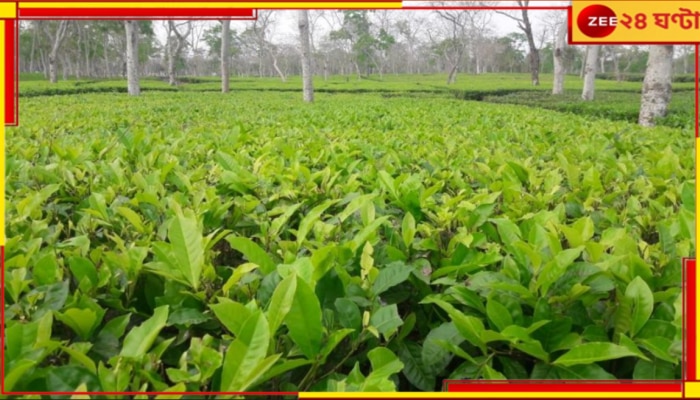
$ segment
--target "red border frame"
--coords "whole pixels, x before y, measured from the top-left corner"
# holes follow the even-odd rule
[[[696,327],[697,296],[695,284],[697,275],[695,259],[683,259],[684,287],[683,293],[684,311],[684,357],[686,361],[683,381],[549,381],[543,380],[531,381],[469,381],[445,380],[442,387],[449,392],[529,392],[533,391],[548,392],[635,392],[682,393],[685,398],[683,382],[698,380],[695,362],[697,358],[696,340],[697,336]],[[6,58],[5,63],[6,103],[5,114],[7,126],[17,126],[19,122],[18,109],[18,43],[19,19],[174,19],[187,16],[199,19],[226,19],[226,17],[206,17],[214,13],[221,15],[226,11],[237,10],[231,19],[255,19],[258,10],[250,10],[252,15],[245,15],[241,9],[220,8],[210,9],[171,8],[161,9],[101,9],[89,8],[67,9],[56,8],[22,9],[17,7],[17,16],[5,29]],[[99,395],[225,395],[241,395],[280,396],[298,394],[294,392],[6,392],[4,386],[5,367],[4,363],[5,335],[4,294],[0,299],[0,362],[0,393],[4,395],[72,395],[76,394]],[[540,6],[450,7],[410,6],[406,5],[400,9],[410,10],[459,9],[540,10],[566,10],[568,15],[569,41],[571,45],[572,6]],[[698,64],[700,44],[694,42],[696,50],[695,58],[696,86],[696,122],[698,118],[699,103],[698,82],[700,71]],[[4,288],[4,246],[0,246],[0,288]],[[164,12],[168,13],[170,17],[157,17]],[[696,134],[698,138],[700,126],[696,123]],[[307,0],[307,2],[322,2],[326,0]],[[71,0],[75,2],[88,2],[91,0]],[[656,42],[638,43],[641,44],[662,44]],[[173,0],[168,2],[186,2],[186,0]],[[626,43],[605,43],[609,45]],[[277,0],[283,2],[294,0]],[[589,44],[578,42],[574,44]],[[410,0],[403,3],[410,4]]]
[[[700,44],[695,44],[695,138],[700,137],[700,95],[697,93],[700,91],[700,87],[698,85],[698,80],[700,80],[700,66],[698,66],[698,61],[700,61]]]
[[[5,104],[5,126],[18,126],[18,107],[19,81],[17,73],[18,69],[18,52],[19,24],[17,20],[5,20],[5,39],[4,43],[6,51],[5,60]],[[11,53],[12,57],[8,57]]]
[[[498,380],[483,380],[477,381],[455,380],[446,380],[444,386],[448,392],[471,392],[475,391],[486,392],[530,392],[534,386],[538,391],[555,392],[643,392],[677,393],[682,391],[682,381],[670,381],[666,383],[655,383],[659,381],[601,381],[569,380],[534,380],[530,381],[518,380],[509,381],[505,384]]]
[[[698,337],[697,326],[698,297],[696,284],[697,280],[697,268],[695,259],[687,259],[685,262],[684,274],[685,272],[685,280],[683,288],[684,292],[684,316],[683,320],[684,326],[684,336],[685,348],[684,352],[685,360],[685,372],[684,381],[698,381],[697,360],[697,341]]]

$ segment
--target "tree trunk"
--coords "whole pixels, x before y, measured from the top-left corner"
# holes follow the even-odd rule
[[[311,48],[309,26],[309,19],[308,10],[300,10],[298,23],[301,43],[302,67],[303,89],[303,100],[306,102],[314,102],[313,74],[311,60]]]
[[[562,23],[557,34],[554,53],[554,77],[552,95],[559,95],[564,93],[564,83],[566,68],[565,61],[565,57],[567,28],[567,24]]]
[[[535,48],[531,50],[529,56],[531,73],[532,85],[537,86],[540,84],[539,79],[539,68],[540,62],[539,51]]]
[[[42,70],[45,78],[48,79],[50,74],[49,71],[49,64],[47,61],[47,57],[44,51],[40,48],[39,50],[40,58],[42,66]]]
[[[616,51],[614,47],[608,47],[609,50],[610,48],[610,53],[612,57],[614,72],[615,72],[616,82],[620,82],[622,81],[622,77],[620,69],[619,60],[619,56]]]
[[[62,80],[65,81],[68,79],[69,73],[69,67],[67,57],[65,54],[62,54],[61,68],[62,76]]]
[[[181,33],[176,26],[174,21],[168,21],[168,39],[167,43],[168,57],[168,68],[169,84],[174,87],[177,83],[176,78],[176,63],[186,42],[186,38],[190,35],[192,27],[191,24],[191,20],[188,24],[188,28],[185,33]],[[173,33],[175,37],[172,36]]]
[[[585,74],[585,68],[586,62],[588,58],[588,54],[590,50],[590,46],[586,46],[584,53],[584,55],[581,61],[581,64],[579,74],[579,76],[582,80]]]
[[[53,38],[53,41],[50,53],[49,54],[49,79],[51,83],[57,83],[57,65],[58,51],[62,42],[65,37],[66,31],[68,26],[68,22],[69,21],[65,20],[60,21],[56,32]]]
[[[230,70],[229,66],[230,60],[230,28],[231,20],[223,20],[222,23],[221,54],[221,65],[222,93],[228,93],[230,90]]]
[[[286,81],[286,76],[283,71],[279,68],[278,63],[277,56],[271,52],[273,51],[271,49],[269,52],[271,56],[273,63],[273,67],[279,76],[282,82],[285,83]]]
[[[56,57],[51,55],[49,55],[49,79],[50,83],[57,83],[58,78],[57,76],[57,72]]]
[[[264,75],[263,70],[263,54],[262,47],[261,47],[258,52],[258,75],[261,79]]]
[[[85,54],[84,52],[85,62],[85,75],[89,77],[93,77],[93,69],[92,71],[90,44],[92,44],[88,42],[89,38],[89,35],[86,35],[85,48],[84,47]]]
[[[639,118],[639,124],[643,126],[654,126],[657,118],[666,116],[669,103],[671,98],[673,69],[673,45],[650,45],[648,62],[643,85],[640,111]]]
[[[34,73],[35,71],[35,64],[34,60],[35,56],[36,43],[38,34],[38,30],[35,26],[32,32],[32,41],[30,57],[29,70],[29,72]]]
[[[529,18],[527,9],[522,9],[522,18],[524,30],[527,38],[529,49],[529,57],[530,65],[532,82],[534,86],[540,85],[539,78],[540,58],[539,51],[536,46],[531,24]]]
[[[595,90],[595,79],[600,49],[600,45],[593,45],[588,48],[585,67],[584,74],[584,83],[582,95],[582,99],[586,101],[594,100]]]
[[[457,73],[458,65],[455,63],[450,69],[448,76],[447,83],[448,85],[456,83],[455,82]]]
[[[172,42],[167,45],[168,49],[168,79],[169,85],[174,86],[177,84],[176,80],[175,67],[176,67],[174,50],[172,48],[173,44]]]
[[[129,20],[124,21],[126,37],[126,68],[128,88],[128,94],[132,96],[138,96],[140,93],[140,89],[138,67],[138,39],[139,35],[138,28],[138,21]]]
[[[103,77],[107,78],[108,76],[109,78],[110,70],[109,66],[108,47],[108,39],[106,35],[103,41],[103,50],[104,66]]]

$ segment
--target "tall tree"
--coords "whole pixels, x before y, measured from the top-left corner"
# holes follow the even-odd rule
[[[561,21],[556,32],[554,54],[554,77],[552,94],[557,95],[564,93],[564,81],[567,67],[566,62],[566,49],[567,45],[566,38],[568,29],[566,21]]]
[[[51,46],[48,57],[49,79],[51,83],[56,83],[58,78],[57,65],[58,51],[66,36],[69,24],[69,21],[65,20],[61,20],[54,24],[56,29],[52,30],[50,24],[43,24],[45,32],[51,42]]]
[[[270,38],[272,35],[272,29],[275,24],[275,16],[278,14],[272,10],[260,10],[256,18],[248,29],[243,34],[248,36],[252,36],[253,42],[258,58],[258,73],[261,78],[263,75],[265,56],[269,56],[272,62],[272,66],[274,70],[280,78],[282,82],[286,82],[287,78],[283,70],[280,68],[279,61],[278,47],[273,44]]]
[[[500,49],[498,53],[498,62],[504,71],[512,73],[515,72],[519,72],[524,65],[525,61],[525,53],[521,50],[522,44],[527,40],[522,33],[513,32],[503,37],[496,39]]]
[[[372,45],[373,49],[370,53],[370,58],[379,75],[380,80],[382,80],[384,71],[387,66],[390,53],[396,43],[396,39],[391,32],[394,24],[391,11],[385,10],[375,10],[373,14],[375,21],[371,26],[374,25],[378,28],[378,31],[372,35],[373,40]]]
[[[127,83],[129,95],[136,96],[140,95],[139,74],[138,66],[139,56],[139,21],[129,20],[124,21],[126,37],[126,53],[127,75]]]
[[[586,60],[584,70],[584,82],[582,94],[582,99],[588,101],[593,100],[595,95],[595,80],[598,64],[598,58],[600,51],[600,45],[590,45],[586,53]]]
[[[357,74],[358,80],[361,79],[363,70],[368,74],[369,73],[374,41],[370,30],[371,26],[368,16],[368,10],[352,10],[348,11],[343,11],[343,19],[341,28],[331,32],[329,37],[333,40],[349,42],[353,58],[353,64]]]
[[[231,21],[227,19],[222,21],[221,44],[221,54],[220,58],[222,86],[222,93],[228,93],[230,89],[230,43],[231,39],[230,34],[230,27]]]
[[[177,61],[180,59],[181,53],[187,43],[187,37],[190,35],[192,27],[192,21],[188,21],[178,24],[174,20],[169,20],[167,23],[167,27],[168,35],[166,49],[168,61],[168,71],[169,83],[172,87],[177,84],[176,77],[176,73]],[[186,27],[186,31],[181,31],[183,24]]]
[[[673,70],[673,46],[669,45],[650,45],[648,62],[643,85],[641,103],[639,118],[639,124],[643,126],[654,126],[657,118],[665,116],[671,99]]]
[[[313,80],[312,61],[312,54],[310,37],[309,16],[308,10],[300,10],[298,16],[299,17],[298,24],[300,36],[301,47],[303,88],[303,98],[305,102],[313,102],[314,98]]]
[[[540,62],[540,57],[539,50],[536,44],[532,27],[527,8],[529,6],[530,0],[518,0],[517,3],[521,8],[519,17],[506,12],[498,11],[497,12],[516,21],[519,29],[522,30],[526,37],[529,49],[528,57],[531,74],[532,84],[536,86],[540,84],[539,78]]]
[[[690,62],[694,62],[694,45],[681,45],[683,46],[678,46],[681,56],[680,55],[681,60],[682,72],[683,74],[687,74],[691,73],[691,69],[689,68]]]
[[[405,12],[401,14],[403,18],[396,22],[396,28],[398,31],[399,36],[406,50],[408,58],[400,60],[405,66],[408,73],[412,74],[416,72],[416,63],[417,65],[416,54],[421,44],[419,40],[419,32],[424,29],[425,20],[418,19],[415,14],[409,12]]]
[[[435,52],[443,58],[448,71],[447,84],[453,84],[456,80],[457,73],[466,51],[466,43],[468,32],[467,28],[470,10],[436,10],[435,12],[444,22],[443,26],[444,31],[439,33],[440,41],[434,40],[432,33],[428,31],[429,36],[434,43]]]
[[[618,52],[619,50],[619,46],[606,46],[605,48],[606,52],[606,56],[610,57],[613,63],[613,68],[615,73],[616,81],[620,82],[622,79],[619,60],[619,56]]]

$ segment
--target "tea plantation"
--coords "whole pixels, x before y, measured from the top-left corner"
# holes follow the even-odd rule
[[[63,82],[65,93],[40,81],[22,86],[20,126],[6,132],[5,390],[12,391],[440,391],[442,379],[680,379],[682,368],[681,257],[695,256],[695,193],[692,120],[692,91],[676,93],[668,125],[646,130],[629,121],[627,110],[604,120],[611,103],[633,110],[639,85],[582,108],[556,111],[539,107],[472,101],[440,87],[416,88],[403,81],[387,85],[367,83],[362,93],[322,86],[315,104],[302,104],[298,86],[239,82],[231,94],[214,93],[215,81],[169,89],[157,82],[135,99]],[[118,87],[109,82],[84,83],[88,87]]]

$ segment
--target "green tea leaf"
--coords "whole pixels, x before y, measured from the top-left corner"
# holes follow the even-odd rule
[[[178,215],[173,221],[169,229],[168,237],[172,245],[171,248],[181,272],[191,287],[196,291],[200,285],[200,279],[204,265],[204,248],[202,235],[196,218],[192,212],[189,212],[185,215]]]
[[[57,312],[55,314],[56,318],[68,326],[83,340],[88,340],[94,330],[98,321],[96,312],[90,309],[84,309],[70,308],[63,313]]]
[[[330,207],[338,202],[337,200],[328,200],[310,210],[302,220],[299,225],[299,228],[296,235],[297,241],[297,246],[301,246],[309,232],[312,230],[313,224],[317,222],[320,218],[324,211],[325,211]]]
[[[71,271],[79,285],[83,280],[85,278],[87,278],[91,284],[94,289],[98,283],[99,279],[96,268],[93,262],[86,258],[82,257],[72,257],[68,259],[68,263]]]
[[[120,355],[124,357],[138,359],[142,358],[151,347],[161,331],[166,325],[170,308],[166,305],[156,308],[153,312],[152,317],[143,322],[140,326],[132,329],[125,337],[123,346],[121,350]]]
[[[503,305],[497,301],[492,298],[489,298],[486,305],[486,311],[489,319],[498,329],[500,331],[513,324],[512,317],[509,310]]]
[[[226,298],[219,298],[217,304],[210,304],[209,306],[221,323],[232,333],[237,336],[238,336],[245,322],[251,315],[251,311],[242,304],[238,303]]]
[[[378,274],[373,284],[372,290],[375,295],[379,295],[391,288],[406,281],[410,275],[413,269],[409,266],[402,262],[394,262],[380,269]]]
[[[342,341],[348,335],[354,331],[354,329],[342,329],[333,332],[328,338],[327,342],[323,347],[321,351],[322,363],[325,363],[326,359],[333,351]]]
[[[406,213],[403,219],[401,229],[402,236],[403,242],[406,248],[410,248],[411,245],[415,237],[416,231],[416,223],[415,219],[411,213]]]
[[[240,333],[225,352],[221,382],[221,390],[233,392],[244,391],[259,377],[253,374],[259,366],[268,364],[265,359],[270,341],[270,331],[268,323],[261,311],[257,311],[247,319],[241,328]]]
[[[297,278],[296,283],[296,289],[291,307],[284,320],[289,330],[289,335],[307,358],[311,359],[319,353],[321,346],[323,334],[322,319],[322,313],[319,301],[310,285],[303,280]]]
[[[563,226],[559,227],[564,234],[570,246],[573,247],[585,246],[589,240],[594,236],[594,223],[590,217],[584,217],[576,221],[571,227]]]
[[[404,365],[392,351],[384,347],[378,347],[371,350],[366,354],[372,367],[372,371],[367,377],[361,386],[360,391],[391,391],[395,390],[395,385],[390,379],[391,376],[399,372],[403,369]]]
[[[615,380],[616,377],[597,364],[583,364],[581,365],[574,365],[566,367],[561,365],[556,367],[560,379],[569,379],[592,380]]]
[[[336,312],[338,316],[338,320],[343,327],[357,330],[361,329],[362,319],[360,310],[356,303],[349,299],[345,298],[337,298],[334,303]]]
[[[60,271],[55,254],[47,254],[38,261],[35,265],[32,272],[36,282],[39,286],[54,284],[60,279]]]
[[[632,338],[640,331],[652,315],[654,302],[653,292],[641,277],[636,277],[627,287],[625,293],[625,297],[631,300],[631,309],[632,319],[630,329],[630,334]]]
[[[258,378],[252,386],[254,387],[259,385],[287,372],[297,368],[305,366],[313,363],[313,360],[299,359],[291,359],[293,360],[288,360],[276,365],[272,366],[262,377]]]
[[[645,349],[649,351],[653,356],[659,359],[675,364],[676,364],[680,361],[677,358],[673,357],[669,354],[669,350],[672,344],[672,340],[664,337],[654,337],[646,339],[636,339],[639,344]]]
[[[632,378],[640,380],[670,380],[675,378],[675,367],[670,363],[660,360],[649,361],[643,360],[639,360],[635,365]]]
[[[485,329],[483,323],[480,319],[470,316],[465,315],[456,309],[450,304],[435,298],[426,298],[423,302],[436,304],[448,313],[456,327],[465,339],[482,350],[483,353],[486,353],[486,343],[480,338]]]
[[[276,264],[262,248],[250,239],[242,237],[228,236],[226,240],[232,248],[243,254],[247,259],[249,261],[258,265],[263,273],[267,275],[276,269]]]
[[[507,379],[502,373],[495,370],[491,367],[488,365],[484,365],[482,368],[482,373],[484,378],[490,380],[507,380]]]
[[[392,304],[390,305],[381,307],[371,315],[370,320],[371,326],[375,327],[379,333],[381,333],[386,338],[392,335],[403,323],[403,322],[398,313],[397,304]]]
[[[140,233],[146,233],[146,229],[140,216],[134,211],[127,207],[117,207],[116,209],[117,213],[129,221],[134,228]]]
[[[431,373],[422,361],[422,351],[421,346],[414,342],[407,341],[399,343],[399,349],[398,354],[400,361],[405,365],[402,371],[407,380],[417,388],[423,391],[434,391],[436,384],[435,375]]]
[[[301,203],[286,207],[285,211],[278,217],[273,220],[270,226],[269,236],[274,238],[278,237],[283,227],[288,221],[295,212],[300,208],[302,204]]]
[[[292,273],[279,284],[273,293],[267,311],[267,318],[269,322],[270,330],[270,334],[274,336],[275,333],[284,320],[291,308],[293,303],[297,286],[297,275]]]
[[[579,257],[583,250],[583,246],[571,249],[567,249],[557,254],[553,260],[549,262],[543,267],[537,280],[537,285],[540,289],[541,294],[547,294],[551,285],[555,283],[565,272],[568,267]]]
[[[636,357],[637,355],[625,347],[610,343],[597,343],[586,343],[576,347],[566,353],[553,362],[554,365],[562,365],[566,367],[574,365],[589,364],[602,361],[627,357]]]

